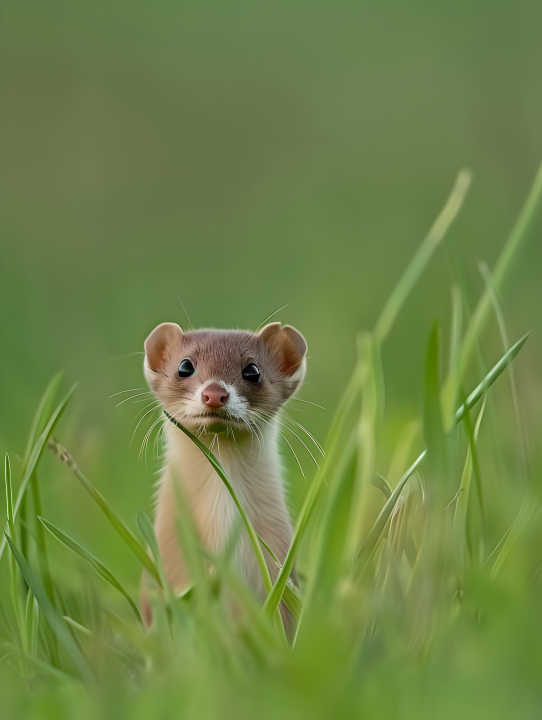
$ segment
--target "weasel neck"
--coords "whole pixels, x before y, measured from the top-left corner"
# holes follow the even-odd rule
[[[205,456],[192,440],[172,424],[166,427],[167,445],[166,464],[158,496],[156,529],[161,547],[177,542],[175,522],[175,507],[178,500],[184,498],[192,514],[201,543],[215,553],[223,547],[239,514],[230,493]],[[284,559],[290,543],[292,532],[281,477],[276,428],[267,425],[259,438],[248,433],[236,433],[235,438],[221,435],[213,441],[214,435],[203,436],[203,442],[210,447],[221,464],[234,491],[259,535],[266,541],[280,559]]]

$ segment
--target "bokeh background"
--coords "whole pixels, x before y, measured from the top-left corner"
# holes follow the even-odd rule
[[[131,422],[142,405],[116,406],[112,393],[143,386],[141,354],[145,336],[161,321],[187,322],[176,293],[196,326],[254,328],[278,307],[292,303],[275,318],[297,326],[307,338],[311,359],[302,397],[328,407],[325,412],[308,406],[302,421],[322,440],[353,363],[355,330],[373,325],[384,302],[444,202],[461,167],[471,167],[475,179],[465,207],[384,346],[390,443],[405,421],[417,415],[426,337],[435,318],[449,326],[451,281],[458,277],[472,308],[483,286],[476,264],[482,259],[492,266],[518,214],[542,156],[541,4],[530,0],[430,2],[274,2],[270,3],[8,2],[0,10],[1,188],[0,338],[2,342],[0,384],[0,450],[22,455],[35,406],[49,378],[63,367],[66,385],[80,383],[58,433],[89,477],[130,524],[140,508],[149,512],[156,461],[138,462],[141,428],[130,450]],[[542,223],[538,217],[502,291],[511,338],[535,330],[517,363],[521,409],[526,425],[540,421],[542,337],[541,299]],[[57,459],[44,459],[46,515],[107,561],[129,588],[137,587],[138,571],[117,543],[112,531]],[[487,328],[487,360],[494,360],[501,354],[496,325]],[[306,486],[289,458],[294,510]],[[309,472],[310,458],[299,455]]]

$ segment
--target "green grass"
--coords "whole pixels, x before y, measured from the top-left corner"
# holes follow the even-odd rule
[[[356,340],[358,358],[330,426],[323,462],[308,485],[295,525],[294,540],[273,586],[263,558],[262,545],[217,459],[189,433],[227,486],[240,512],[236,532],[248,531],[268,596],[262,608],[230,564],[233,541],[216,557],[200,546],[185,507],[177,525],[194,584],[188,593],[176,598],[165,578],[151,521],[141,512],[132,530],[53,436],[74,389],[55,407],[61,376],[53,378],[38,407],[25,455],[14,472],[6,455],[5,476],[8,521],[2,546],[0,613],[2,690],[5,712],[32,712],[46,706],[59,717],[96,717],[107,712],[113,717],[417,717],[536,717],[542,698],[540,679],[542,533],[539,520],[542,500],[536,456],[526,463],[512,363],[525,344],[527,335],[510,345],[497,293],[514,255],[526,236],[542,192],[542,168],[493,274],[484,266],[485,292],[470,314],[460,287],[453,287],[449,361],[444,380],[441,329],[435,324],[428,337],[419,417],[410,419],[391,454],[386,449],[385,377],[382,361],[386,341],[410,295],[461,206],[471,179],[462,171],[443,210],[386,303],[373,332],[362,330]],[[154,621],[149,633],[143,629],[135,599],[108,567],[108,557],[98,558],[46,518],[38,473],[46,447],[64,461],[115,530],[118,543],[147,570]],[[467,372],[482,353],[484,329],[493,308],[501,331],[502,347],[472,388],[464,388]],[[277,609],[283,599],[299,620],[295,637],[288,646]],[[516,432],[518,465],[512,465],[502,451]],[[494,399],[511,392],[511,414],[498,413]],[[294,588],[288,578],[297,557],[302,588]],[[388,478],[377,473],[377,466],[390,468]]]

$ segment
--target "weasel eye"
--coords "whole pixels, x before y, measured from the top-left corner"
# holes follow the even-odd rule
[[[258,383],[260,379],[260,372],[257,366],[253,363],[249,363],[244,369],[242,373],[243,378],[248,381],[252,383]]]
[[[179,367],[178,372],[179,377],[184,378],[189,377],[195,373],[195,369],[192,363],[189,359],[184,359],[181,363]]]

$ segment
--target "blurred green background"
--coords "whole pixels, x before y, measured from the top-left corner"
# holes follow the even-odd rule
[[[22,454],[35,406],[48,380],[60,367],[79,388],[57,433],[90,478],[130,523],[140,508],[149,510],[156,462],[138,463],[141,428],[130,451],[130,424],[141,405],[115,406],[114,392],[143,386],[141,355],[112,360],[140,350],[147,334],[161,321],[186,323],[176,292],[196,326],[253,328],[279,307],[292,303],[275,318],[297,326],[307,338],[311,359],[303,397],[328,407],[326,412],[309,407],[302,421],[322,440],[353,362],[355,330],[373,325],[386,298],[445,201],[460,168],[470,166],[475,180],[464,209],[408,304],[384,349],[388,415],[393,429],[417,414],[426,333],[436,318],[448,325],[451,280],[456,272],[473,306],[483,286],[476,264],[483,258],[491,268],[516,218],[542,156],[541,4],[529,0],[509,2],[289,2],[152,3],[14,2],[2,4],[0,39],[1,148],[1,299],[0,450]],[[527,423],[540,421],[542,343],[540,305],[541,222],[538,218],[505,286],[503,297],[512,340],[532,327],[536,331],[517,362],[521,408]],[[47,457],[43,467],[47,486],[46,515],[98,554],[107,547],[109,563],[130,588],[137,584],[136,560],[112,553],[114,533],[58,460]],[[488,361],[500,355],[497,329],[488,329]],[[291,461],[294,506],[305,488]]]

